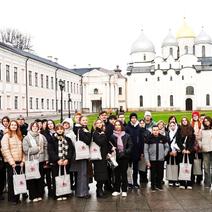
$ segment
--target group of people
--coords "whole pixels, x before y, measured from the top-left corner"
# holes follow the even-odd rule
[[[8,201],[12,202],[16,204],[20,202],[20,195],[14,195],[13,178],[14,171],[17,173],[24,172],[24,165],[26,160],[38,159],[39,163],[40,178],[27,180],[27,184],[28,194],[23,194],[22,200],[28,198],[30,201],[35,202],[42,201],[46,190],[48,191],[48,196],[58,200],[66,200],[70,195],[57,196],[55,179],[59,174],[59,170],[64,174],[65,172],[70,175],[71,189],[76,197],[81,198],[89,198],[89,183],[93,182],[93,177],[96,182],[96,194],[98,198],[104,198],[110,191],[113,196],[119,196],[126,197],[128,189],[138,189],[142,183],[146,184],[150,180],[151,186],[152,191],[162,190],[164,182],[164,163],[179,165],[186,154],[185,160],[189,159],[189,163],[193,164],[194,159],[198,157],[202,161],[204,169],[203,174],[195,176],[191,173],[191,180],[171,181],[168,182],[169,186],[178,186],[183,189],[191,189],[194,183],[201,184],[204,176],[204,187],[211,187],[211,174],[210,169],[212,161],[212,119],[207,116],[201,118],[199,112],[193,112],[190,122],[187,117],[182,118],[179,125],[175,116],[170,116],[167,123],[162,121],[154,122],[151,112],[146,111],[143,119],[139,120],[136,113],[131,113],[129,117],[129,122],[125,123],[125,115],[122,111],[116,115],[108,115],[106,111],[101,111],[97,119],[93,124],[92,130],[88,128],[88,119],[80,113],[75,113],[74,120],[71,118],[67,118],[61,123],[56,125],[53,120],[43,120],[37,119],[29,125],[25,123],[25,119],[21,116],[14,120],[10,120],[9,117],[3,117],[0,127],[1,152],[0,153],[0,200],[4,199],[3,192],[7,187],[8,193]],[[86,159],[76,160],[76,151],[75,144],[80,140],[89,146],[93,142],[100,146],[101,160],[92,160]],[[112,157],[115,158],[117,165],[113,164]],[[150,178],[148,180],[148,167],[150,170]]]

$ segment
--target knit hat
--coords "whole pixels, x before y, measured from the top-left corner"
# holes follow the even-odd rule
[[[73,120],[70,118],[66,118],[62,123],[62,124],[67,123],[69,124],[71,129],[73,129]]]
[[[192,113],[192,117],[196,115],[196,116],[200,117],[200,113],[197,111],[193,111]]]
[[[129,119],[131,120],[132,117],[136,117],[136,119],[138,119],[137,114],[133,112],[133,113],[130,114]]]
[[[144,117],[148,116],[152,117],[152,116],[150,111],[146,111],[144,115]]]

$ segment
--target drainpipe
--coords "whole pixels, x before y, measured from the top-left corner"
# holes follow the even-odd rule
[[[57,83],[57,71],[60,69],[56,68],[55,73],[55,97],[56,111],[56,115],[58,111],[58,107],[57,94],[57,86],[58,88]]]
[[[27,63],[30,58],[27,58],[25,62],[25,71],[26,85],[26,116],[28,117],[29,116],[28,103],[28,68]]]

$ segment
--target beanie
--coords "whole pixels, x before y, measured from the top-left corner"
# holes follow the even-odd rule
[[[148,116],[152,117],[152,116],[150,111],[146,111],[144,115],[144,117]]]

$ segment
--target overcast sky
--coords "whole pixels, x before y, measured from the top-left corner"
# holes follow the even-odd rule
[[[32,36],[32,40],[33,48],[39,56],[46,57],[49,55],[59,58],[59,63],[71,68],[75,65],[78,67],[87,67],[90,63],[92,67],[96,66],[110,69],[114,69],[116,65],[120,65],[121,69],[125,70],[129,61],[131,45],[138,37],[142,28],[147,37],[153,42],[156,48],[157,55],[161,55],[161,43],[171,27],[174,36],[182,23],[183,17],[185,16],[189,24],[197,35],[201,31],[201,25],[205,27],[206,32],[212,36],[212,5],[211,0],[114,0],[1,0],[0,4],[1,8],[0,17],[0,29],[8,27],[17,29]]]

